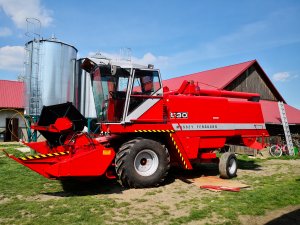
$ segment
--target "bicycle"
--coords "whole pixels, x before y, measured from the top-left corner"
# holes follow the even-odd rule
[[[285,155],[289,155],[289,151],[287,145],[283,144],[285,145],[281,144],[275,144],[277,145],[273,145],[269,148],[269,152],[271,156],[275,157],[279,157],[283,155],[283,154]]]

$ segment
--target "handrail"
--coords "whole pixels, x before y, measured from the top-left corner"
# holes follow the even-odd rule
[[[161,99],[164,97],[162,96],[158,96],[144,95],[130,95],[130,97],[141,98],[157,99]]]

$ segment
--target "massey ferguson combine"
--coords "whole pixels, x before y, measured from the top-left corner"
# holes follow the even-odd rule
[[[70,180],[82,180],[106,175],[109,179],[118,177],[123,186],[135,188],[151,187],[160,185],[167,175],[171,164],[176,164],[187,170],[193,169],[193,162],[208,162],[219,163],[219,170],[221,178],[231,178],[237,175],[237,161],[234,153],[226,152],[218,159],[216,154],[217,150],[222,148],[226,145],[242,145],[261,150],[262,145],[255,140],[259,137],[263,137],[268,135],[264,122],[259,101],[259,94],[212,90],[203,90],[192,81],[186,81],[175,91],[170,91],[167,87],[163,87],[159,71],[152,68],[118,66],[109,64],[98,64],[87,58],[82,66],[91,76],[95,104],[101,133],[93,136],[83,131],[87,121],[72,104],[68,103],[44,107],[38,121],[30,128],[39,131],[47,141],[24,143],[34,150],[39,154],[18,158],[11,155],[9,157],[47,178],[60,180],[64,182]]]

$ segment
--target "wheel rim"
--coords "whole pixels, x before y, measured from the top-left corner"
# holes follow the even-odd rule
[[[134,166],[137,173],[142,176],[149,176],[155,173],[158,167],[158,165],[159,163],[157,154],[153,151],[148,149],[147,149],[140,151],[136,156],[134,162]]]
[[[231,175],[234,174],[237,168],[237,164],[235,159],[233,158],[231,158],[228,165],[228,170]]]
[[[270,154],[275,157],[280,157],[282,153],[282,151],[280,147],[276,146],[272,146],[270,149]]]

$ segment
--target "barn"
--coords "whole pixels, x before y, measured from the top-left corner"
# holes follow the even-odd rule
[[[24,87],[24,83],[19,81],[0,80],[0,141],[19,141],[20,138],[21,140],[25,131],[26,134],[26,128],[24,120],[24,93],[25,95]]]
[[[233,91],[259,93],[261,97],[261,104],[265,122],[270,135],[273,136],[283,135],[284,133],[278,106],[279,101],[284,103],[285,108],[290,129],[292,134],[300,134],[300,110],[297,109],[287,104],[287,103],[278,91],[262,68],[256,60],[252,60],[246,62],[195,73],[166,80],[163,81],[164,85],[169,87],[170,90],[174,90],[178,88],[184,80],[198,82],[199,87],[203,89],[213,89]]]

